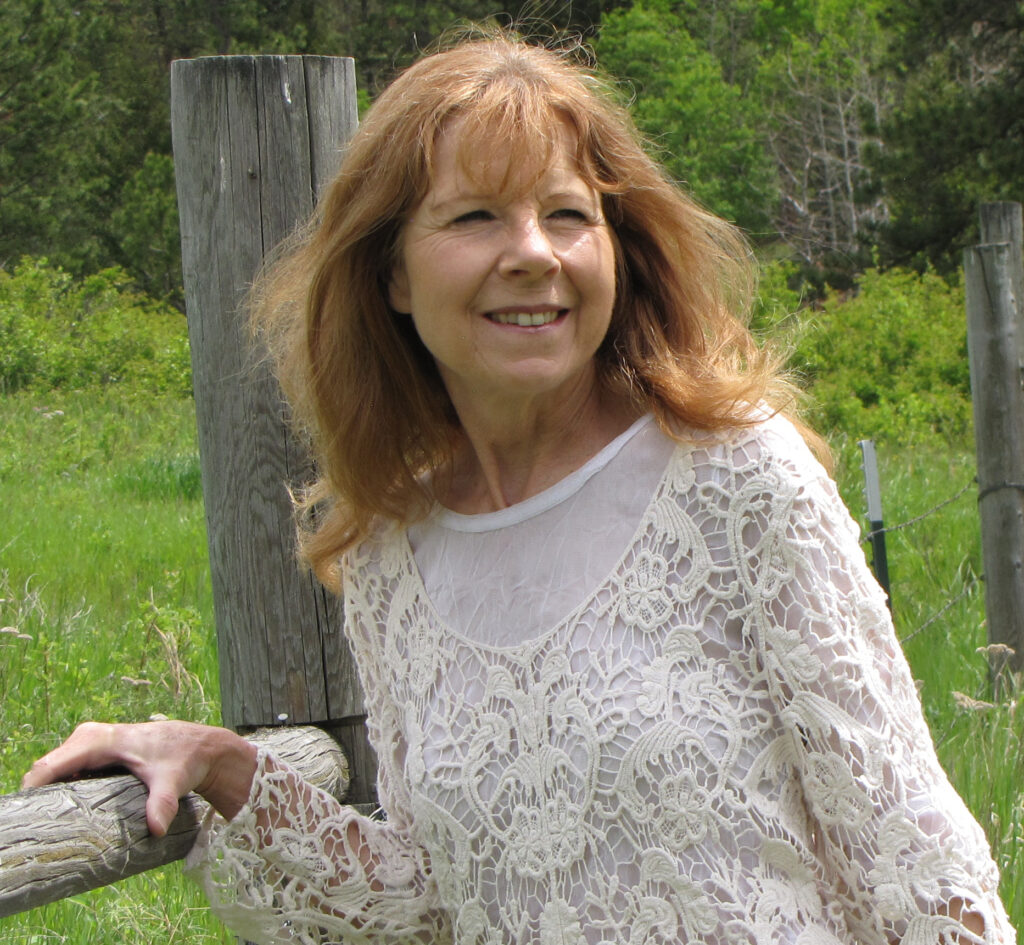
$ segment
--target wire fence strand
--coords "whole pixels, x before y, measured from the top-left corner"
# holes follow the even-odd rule
[[[941,510],[959,499],[973,486],[977,484],[977,477],[973,476],[966,484],[953,495],[934,506],[930,509],[904,522],[894,525],[872,530],[862,537],[861,542],[866,543],[876,536],[905,529],[919,522]]]
[[[910,641],[938,620],[955,605],[973,592],[980,579],[976,576],[972,576],[967,582],[959,594],[947,601],[943,606],[916,629],[899,640],[902,645]]]
[[[977,485],[977,476],[975,475],[952,495],[922,513],[895,525],[874,529],[866,533],[861,540],[862,544],[867,544],[875,537],[891,532],[895,532],[908,528],[941,511],[960,499],[973,487]],[[959,593],[945,602],[940,608],[915,629],[898,640],[903,646],[938,621],[953,607],[971,594],[984,576],[972,575],[968,577]]]

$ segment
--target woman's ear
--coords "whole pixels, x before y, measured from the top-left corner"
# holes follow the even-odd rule
[[[400,314],[411,314],[411,304],[408,277],[402,264],[397,262],[392,270],[388,285],[388,298],[391,308]]]

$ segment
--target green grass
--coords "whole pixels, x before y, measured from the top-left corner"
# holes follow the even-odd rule
[[[913,524],[886,534],[895,626],[919,688],[940,761],[954,785],[985,831],[1002,874],[1000,891],[1014,926],[1024,929],[1024,801],[1024,711],[1017,712],[1020,681],[1001,671],[1001,697],[994,697],[986,638],[983,572],[974,478],[976,470],[973,444],[954,449],[933,445],[890,450],[879,446],[879,463],[886,528],[909,522],[965,490],[958,498]],[[866,530],[860,456],[854,444],[840,441],[837,481],[848,505]]]
[[[8,395],[0,400],[0,629],[0,787],[5,793],[16,789],[26,767],[85,719],[139,720],[156,713],[207,722],[219,721],[217,667],[203,513],[191,401],[169,396],[154,398],[110,388],[105,392]],[[0,939],[7,945],[150,942],[154,945],[227,943],[235,941],[206,910],[202,896],[175,864],[103,889],[0,921]]]
[[[41,395],[21,392],[0,399],[0,619],[0,645],[0,791],[14,791],[25,768],[85,718],[138,719],[154,714],[217,722],[217,672],[205,535],[191,402],[170,396],[148,397],[111,387],[106,391]],[[954,693],[991,704],[985,645],[982,570],[974,489],[936,514],[887,536],[895,618],[922,695],[942,763],[988,834],[1003,872],[1002,891],[1013,921],[1024,928],[1024,891],[1015,891],[1015,880],[1024,875],[1024,829],[1021,809],[1023,713],[1016,713],[1015,690],[990,707],[968,703]],[[0,941],[14,945],[122,943],[209,945],[234,941],[205,910],[201,896],[173,866],[0,922]],[[887,526],[905,522],[948,498],[974,477],[973,448],[931,446],[894,450],[878,445]],[[862,482],[856,445],[839,441],[839,485],[856,518],[863,520]],[[933,620],[946,603],[961,595],[959,600]]]

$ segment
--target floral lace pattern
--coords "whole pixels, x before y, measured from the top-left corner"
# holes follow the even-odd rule
[[[561,624],[506,648],[475,643],[445,626],[430,607],[404,534],[389,529],[351,554],[347,565],[346,626],[364,680],[387,823],[364,819],[307,786],[272,758],[263,757],[249,806],[229,824],[210,823],[191,859],[215,905],[257,942],[453,941],[465,945],[729,942],[811,945],[1013,941],[984,836],[949,785],[935,758],[912,680],[893,634],[884,600],[866,568],[854,526],[826,476],[787,422],[777,419],[725,436],[678,447],[630,545],[613,571]],[[985,922],[982,940],[951,916],[964,903]]]

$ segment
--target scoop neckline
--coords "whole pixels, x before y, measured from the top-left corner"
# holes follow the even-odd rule
[[[471,514],[459,513],[437,504],[432,523],[452,531],[467,533],[481,533],[497,530],[519,524],[554,508],[576,493],[595,475],[608,465],[634,437],[654,419],[649,412],[638,419],[628,428],[611,441],[579,468],[546,489],[520,502],[496,511]]]
[[[398,537],[405,565],[415,584],[415,596],[425,610],[433,633],[454,639],[481,655],[485,654],[517,663],[524,663],[536,658],[565,627],[572,625],[593,600],[623,572],[625,562],[649,526],[654,510],[662,500],[673,472],[679,463],[692,463],[692,451],[677,443],[673,448],[629,539],[622,548],[613,565],[608,569],[603,578],[588,589],[580,601],[555,622],[547,624],[542,630],[527,639],[512,643],[498,644],[476,640],[441,617],[428,591],[416,561],[407,530],[403,530]]]

